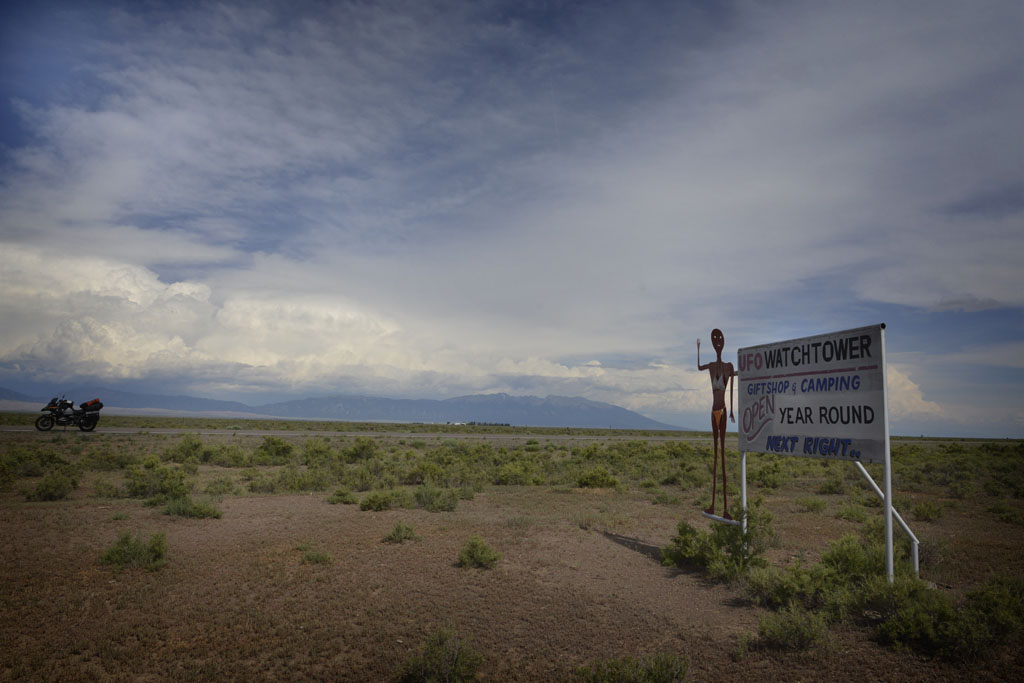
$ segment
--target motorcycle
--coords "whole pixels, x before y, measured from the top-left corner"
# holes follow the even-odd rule
[[[48,413],[37,418],[35,422],[36,429],[40,431],[49,431],[55,424],[62,426],[76,425],[81,430],[87,432],[93,431],[97,425],[100,417],[99,412],[103,405],[97,397],[82,404],[76,409],[73,401],[66,400],[63,396],[59,399],[55,396],[42,410]]]

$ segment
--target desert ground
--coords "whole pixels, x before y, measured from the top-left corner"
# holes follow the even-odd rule
[[[683,520],[702,530],[713,524],[699,514],[711,494],[709,435],[440,430],[417,432],[414,426],[361,432],[316,425],[217,424],[136,418],[103,421],[95,432],[22,430],[27,417],[8,416],[0,438],[5,474],[0,493],[0,680],[386,680],[395,677],[437,629],[452,629],[483,657],[476,675],[483,680],[571,680],[589,662],[658,654],[673,654],[688,662],[688,680],[891,680],[896,681],[1013,680],[1024,672],[1018,632],[969,661],[887,644],[855,619],[831,623],[825,636],[805,649],[766,648],[759,637],[760,622],[771,612],[750,599],[741,581],[716,581],[698,567],[665,566],[661,553]],[[1022,444],[976,442],[909,440],[894,450],[894,498],[921,541],[921,578],[956,601],[994,575],[1024,576]],[[815,562],[830,543],[882,516],[852,465],[799,458],[765,460],[750,455],[750,497],[760,497],[778,538],[764,557],[775,568]],[[151,455],[148,473],[179,471],[191,497],[217,510],[219,517],[196,518],[167,513],[164,498],[130,491]],[[100,561],[125,531],[139,539],[166,534],[166,557],[159,569],[123,568]],[[413,503],[416,489],[445,483],[461,492],[454,509],[435,511]],[[492,569],[459,566],[460,548],[476,535],[501,555]],[[39,500],[42,482],[57,470],[69,472],[77,485],[56,500]],[[377,511],[360,505],[374,491],[406,491],[405,505]],[[399,523],[413,529],[417,539],[393,544],[383,540]],[[579,485],[597,466],[616,481],[611,486]],[[349,495],[349,504],[328,502],[339,488]],[[269,443],[289,452],[262,460]],[[914,466],[895,467],[901,451]]]

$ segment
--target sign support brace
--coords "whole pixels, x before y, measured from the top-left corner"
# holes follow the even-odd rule
[[[893,507],[892,512],[893,518],[900,526],[912,542],[912,560],[915,574],[919,575],[919,549],[920,541],[912,531],[907,523],[901,515]],[[885,497],[884,493],[873,479],[862,463],[854,462],[856,466],[878,496],[884,501]],[[892,549],[890,545],[887,549],[887,555]],[[890,577],[891,582],[894,577]]]

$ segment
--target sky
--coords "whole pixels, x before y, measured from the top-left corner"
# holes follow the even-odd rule
[[[723,329],[727,362],[743,347],[885,322],[892,433],[1024,437],[1024,39],[1024,6],[1018,0],[672,1],[395,0],[391,1],[5,2],[0,15],[0,386],[48,394],[79,383],[260,403],[331,394],[442,398],[478,393],[580,396],[619,405],[673,425],[709,429],[710,381],[696,364],[713,360],[709,331]]]

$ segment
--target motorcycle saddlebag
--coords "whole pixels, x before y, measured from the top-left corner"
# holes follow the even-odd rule
[[[103,405],[97,397],[87,402],[80,404],[80,409],[87,412],[99,411],[103,406]]]

